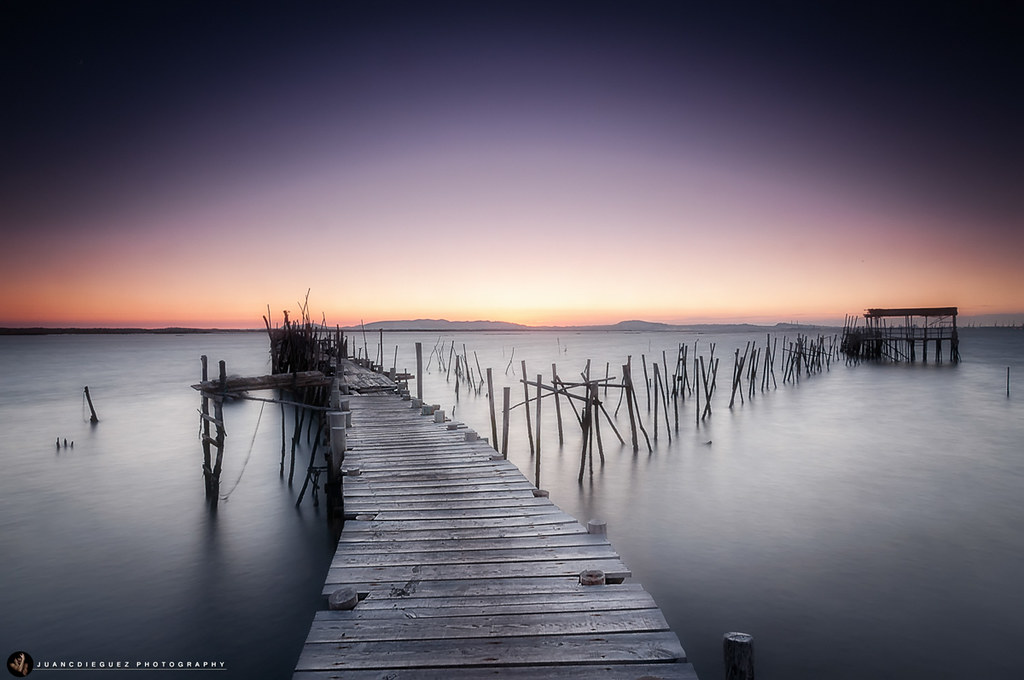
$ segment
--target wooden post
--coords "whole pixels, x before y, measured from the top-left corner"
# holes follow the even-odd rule
[[[599,413],[598,409],[600,405],[598,386],[596,382],[589,383],[591,402],[590,410],[591,416],[591,421],[594,428],[595,436],[597,441],[599,454],[602,464],[605,462],[599,419]],[[592,463],[592,454],[591,456],[591,465]],[[591,454],[592,452],[592,444],[591,446]]]
[[[524,408],[526,420],[528,438],[529,442],[531,455],[533,455],[535,450],[533,436],[529,405],[529,387],[528,383],[526,361],[522,359],[521,364],[522,374],[522,380],[524,392]]]
[[[203,466],[203,470],[206,494],[207,499],[211,498],[212,488],[212,476],[210,439],[210,423],[209,400],[207,394],[204,390],[202,393],[201,410],[203,423],[203,435],[202,439],[204,459]],[[208,378],[208,374],[207,355],[201,355],[202,375],[202,381],[205,382]]]
[[[446,377],[446,382],[450,379],[452,360],[454,352],[454,341],[453,339],[450,349],[447,368]]]
[[[563,434],[558,387],[557,383],[558,381],[556,364],[552,363],[552,385],[555,390],[554,393],[554,400],[556,415],[558,437],[559,445],[563,445]]]
[[[661,383],[662,399],[662,403],[664,415],[666,431],[667,436],[670,442],[672,438],[669,421],[667,382],[668,378],[668,369],[665,365]]]
[[[1010,368],[1008,365],[1006,375],[1006,395],[1008,399],[1010,396]]]
[[[305,411],[300,409],[300,407],[297,403],[294,409],[295,413],[294,420],[294,425],[291,443],[288,481],[289,485],[293,482],[296,448],[301,438],[301,431],[305,416]]]
[[[415,350],[417,374],[416,378],[417,382],[417,398],[422,401],[423,397],[423,375],[422,352],[422,342],[415,342]]]
[[[739,369],[739,350],[735,349],[734,368],[732,380],[731,397],[730,396],[729,408],[731,409],[733,406],[738,383],[737,373]]]
[[[91,415],[90,419],[90,423],[94,424],[98,423],[98,418],[94,408],[88,386],[84,386],[84,393],[86,400],[87,400]]]
[[[486,379],[487,385],[491,427],[492,436],[491,443],[497,452],[499,446],[497,438],[497,431],[495,407],[495,401],[493,391],[492,369],[489,367],[486,371]]]
[[[224,446],[224,440],[226,435],[224,427],[222,403],[222,397],[214,397],[214,416],[217,422],[217,434],[214,443],[217,449],[216,457],[211,477],[211,491],[210,500],[213,507],[217,506],[218,501],[220,476],[222,465]],[[224,364],[222,360],[221,364],[222,368]]]
[[[696,425],[699,426],[700,422],[701,381],[702,375],[699,365],[698,358],[695,353],[694,360],[694,369],[696,389],[695,410],[695,415]]]
[[[754,666],[753,637],[749,634],[738,632],[731,632],[724,635],[723,652],[725,667],[725,680],[754,680]]]
[[[474,356],[475,362],[477,366],[478,374],[477,374],[480,379],[480,386],[482,386],[484,381],[483,376],[483,372],[480,366],[479,360],[476,351],[474,351]],[[479,393],[479,386],[477,389],[477,393]],[[490,369],[487,370],[490,371]]]
[[[635,395],[635,391],[631,377],[631,368],[627,362],[627,369],[629,373],[630,396],[632,397],[632,401],[636,418],[636,423],[644,437],[650,453],[654,451],[650,441],[648,434],[643,424],[642,418],[640,415],[639,405]]]
[[[284,464],[286,453],[286,409],[283,400],[280,404],[281,428],[281,453],[279,474],[283,478]],[[283,393],[278,395],[283,398]]]
[[[592,442],[590,442],[590,433],[591,427],[590,422],[591,414],[591,410],[588,398],[584,405],[581,419],[582,435],[583,440],[581,454],[581,460],[578,478],[579,483],[583,481],[587,460],[588,444],[589,442],[592,450]],[[591,473],[593,473],[593,466],[591,461]]]
[[[659,408],[659,391],[660,373],[658,364],[654,361],[653,365],[654,375],[654,422],[653,426],[654,432],[654,440],[658,441]]]
[[[536,420],[535,429],[536,448],[535,471],[535,488],[540,490],[541,456],[541,423],[542,385],[542,375],[537,373],[536,406]]]
[[[647,367],[645,355],[641,354],[642,361],[642,365],[643,371],[646,390],[647,400],[647,410],[650,411],[651,403],[651,397],[650,382]]]
[[[638,451],[638,441],[636,425],[633,407],[632,386],[629,364],[622,366],[622,370],[624,379],[624,389],[626,393],[626,401],[631,431],[632,444],[634,453]]]
[[[503,415],[501,452],[504,459],[508,459],[508,442],[510,411],[510,397],[511,387],[503,387],[503,405],[502,409]]]

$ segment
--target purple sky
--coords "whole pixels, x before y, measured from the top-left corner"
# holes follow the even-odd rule
[[[0,325],[258,325],[266,306],[289,309],[311,287],[311,306],[338,324],[398,317],[497,318],[528,323],[602,322],[638,317],[656,320],[836,320],[869,306],[960,305],[962,313],[1024,320],[1024,113],[1021,42],[1024,8],[1018,3],[679,3],[675,2],[255,3],[15,2],[2,5],[3,154],[0,163],[0,221],[7,243],[0,256]]]

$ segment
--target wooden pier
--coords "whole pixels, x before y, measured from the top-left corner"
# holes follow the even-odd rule
[[[867,359],[915,362],[919,357],[926,363],[929,357],[929,347],[933,346],[933,356],[936,362],[942,362],[944,343],[949,351],[949,361],[956,363],[960,360],[958,331],[956,321],[958,310],[955,306],[954,307],[924,308],[868,309],[864,314],[864,327],[857,327],[857,317],[847,317],[840,350],[854,361]],[[892,318],[903,322],[889,323]]]
[[[581,523],[558,508],[510,463],[465,426],[445,421],[443,414],[408,397],[381,393],[346,396],[351,413],[343,464],[345,524],[323,591],[343,608],[317,612],[293,676],[295,680],[409,680],[488,678],[696,680],[696,673],[652,597],[638,584],[626,582],[631,573],[609,543],[602,522]]]

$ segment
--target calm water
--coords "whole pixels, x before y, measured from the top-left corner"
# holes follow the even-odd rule
[[[721,678],[720,635],[732,629],[754,634],[760,678],[1016,678],[1024,664],[1024,652],[1005,642],[1023,635],[1024,590],[1017,575],[1024,572],[1024,383],[1006,398],[1006,369],[1024,381],[1024,332],[968,329],[962,333],[962,364],[832,366],[829,372],[783,384],[727,409],[733,349],[765,336],[644,333],[385,334],[383,351],[389,365],[398,344],[398,368],[414,368],[413,342],[423,342],[425,362],[438,341],[464,343],[471,363],[494,368],[497,389],[512,384],[514,401],[521,401],[520,360],[526,358],[531,379],[558,363],[563,380],[579,374],[589,357],[595,376],[633,356],[635,382],[641,383],[640,354],[650,362],[684,342],[706,357],[712,340],[721,359],[713,417],[696,427],[692,401],[684,405],[670,444],[662,426],[654,453],[634,453],[604,429],[606,463],[578,484],[580,435],[565,414],[566,442],[559,448],[550,400],[544,403],[541,482],[557,504],[582,520],[604,518],[612,541],[638,579],[655,596],[704,680]],[[0,652],[26,649],[38,660],[225,661],[231,677],[288,677],[308,628],[333,548],[324,520],[308,502],[294,510],[295,492],[278,474],[281,419],[277,409],[246,401],[227,407],[228,441],[222,491],[234,490],[213,517],[204,507],[195,383],[201,354],[227,359],[230,373],[257,374],[269,370],[263,334],[184,336],[67,336],[0,338],[0,424],[3,428],[0,518],[7,555],[0,566]],[[424,381],[425,398],[489,436],[486,393],[460,388],[459,399],[434,358]],[[532,479],[533,467],[520,408],[512,421],[510,456]],[[89,385],[102,422],[90,427],[82,402],[82,386]],[[54,439],[67,436],[75,449],[56,449]],[[370,354],[377,354],[377,336],[367,336]],[[629,441],[624,407],[618,425]],[[643,419],[653,436],[651,413]]]

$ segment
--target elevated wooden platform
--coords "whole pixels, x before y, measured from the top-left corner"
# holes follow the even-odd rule
[[[591,532],[544,497],[538,497],[531,483],[483,440],[467,441],[467,429],[437,422],[396,395],[351,396],[352,423],[343,467],[360,475],[344,477],[345,512],[349,515],[324,587],[325,596],[346,585],[358,591],[361,601],[350,611],[317,611],[293,679],[416,680],[485,678],[636,679],[695,680],[697,676],[653,599],[639,584],[623,583],[631,574],[604,535]],[[581,571],[603,570],[607,585],[580,585]]]
[[[384,373],[374,371],[360,365],[349,359],[341,359],[338,363],[337,373],[349,390],[362,394],[377,392],[394,392],[397,386],[396,382]],[[410,376],[401,375],[404,380]]]
[[[270,389],[296,389],[308,387],[328,386],[333,382],[331,378],[318,371],[304,371],[295,373],[287,373],[250,377],[239,377],[235,376],[227,377],[223,382],[218,379],[204,381],[190,386],[194,389],[212,393],[229,394],[250,391]]]
[[[948,349],[950,362],[958,362],[960,358],[958,333],[956,321],[958,312],[957,307],[937,307],[933,308],[868,308],[863,315],[865,325],[858,328],[856,316],[847,318],[841,343],[841,351],[853,360],[867,359],[914,362],[920,357],[927,363],[930,346],[934,346],[933,356],[936,361],[942,361],[944,344]],[[889,323],[889,319],[898,319],[902,321]]]

